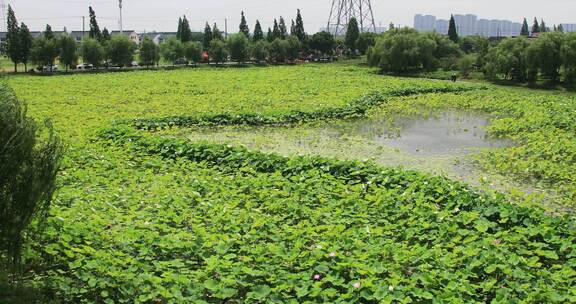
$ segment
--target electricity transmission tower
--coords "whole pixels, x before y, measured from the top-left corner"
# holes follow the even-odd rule
[[[371,0],[333,0],[327,27],[327,31],[335,35],[343,35],[346,31],[349,21],[352,17],[356,18],[359,24],[359,28],[361,32],[371,31],[376,32],[376,28],[372,9]]]

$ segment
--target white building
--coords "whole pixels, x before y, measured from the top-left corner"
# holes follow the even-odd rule
[[[431,15],[426,15],[417,14],[414,18],[414,28],[419,31],[426,32],[430,31],[434,31],[436,27],[436,17]]]
[[[576,24],[571,24],[563,23],[561,24],[564,30],[564,32],[576,32]]]
[[[441,34],[448,34],[449,26],[449,20],[447,20],[437,19],[435,23],[435,31]]]
[[[476,32],[477,15],[468,14],[466,15],[454,15],[454,19],[456,24],[457,31],[459,36],[469,36],[476,35],[477,31]]]
[[[477,15],[469,14],[464,15],[454,15],[458,35],[462,37],[476,35],[487,37],[506,37],[519,36],[521,30],[522,24],[506,20],[498,20],[478,19]],[[434,30],[439,33],[444,34],[448,34],[449,24],[449,20],[438,19],[434,16],[417,14],[414,18],[414,28],[419,31],[430,31]],[[572,31],[576,31],[576,24],[572,25],[566,24],[565,30],[568,26]],[[430,24],[434,19],[434,24],[433,28],[430,28]]]

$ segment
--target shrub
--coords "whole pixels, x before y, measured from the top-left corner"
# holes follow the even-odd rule
[[[264,40],[259,40],[252,45],[251,50],[251,56],[254,60],[256,62],[260,62],[264,61],[268,58],[269,54],[268,49],[268,43]]]
[[[44,217],[50,205],[52,195],[55,189],[55,179],[62,155],[62,143],[54,134],[51,125],[46,121],[47,135],[42,137],[38,136],[39,128],[34,121],[26,116],[26,108],[21,105],[11,90],[6,85],[0,85],[0,92],[0,233],[0,251],[4,251],[15,265],[19,260],[23,237],[23,232],[34,218],[40,219]]]
[[[232,60],[240,63],[245,62],[249,57],[249,41],[247,37],[241,33],[236,34],[229,35],[227,46]]]

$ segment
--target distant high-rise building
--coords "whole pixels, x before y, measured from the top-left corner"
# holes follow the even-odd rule
[[[435,29],[436,17],[431,15],[424,15],[417,14],[414,18],[414,27],[416,30],[425,32],[426,31],[432,31]]]
[[[461,37],[476,35],[487,37],[506,37],[519,36],[522,25],[519,23],[506,20],[496,20],[480,19],[475,15],[471,14],[461,15],[456,14],[454,17],[458,34]],[[439,33],[447,34],[449,26],[449,20],[438,19],[434,16],[417,14],[414,18],[414,28],[419,31],[430,31],[434,30]],[[571,28],[569,23],[566,26],[576,31],[576,24]],[[434,26],[430,29],[432,21]]]
[[[576,32],[576,24],[571,24],[564,23],[560,24],[562,25],[564,32]]]
[[[468,14],[466,15],[454,15],[457,31],[459,36],[467,36],[476,35],[476,31],[477,15]]]
[[[437,19],[435,23],[435,31],[441,34],[448,34],[449,28],[449,20]]]

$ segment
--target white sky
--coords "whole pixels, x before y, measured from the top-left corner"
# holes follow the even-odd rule
[[[220,29],[224,29],[224,19],[228,18],[228,28],[231,33],[238,29],[240,11],[244,9],[251,30],[256,19],[260,19],[265,31],[275,17],[282,15],[286,19],[289,27],[290,19],[295,17],[296,9],[301,8],[307,32],[313,33],[326,25],[332,0],[165,0],[124,0],[124,29],[132,29],[138,31],[176,31],[178,15],[187,14],[193,30],[202,29],[205,22],[217,22]],[[439,18],[447,19],[451,13],[471,13],[487,19],[506,19],[520,22],[524,16],[531,20],[536,16],[545,20],[548,25],[559,23],[576,23],[576,0],[420,0],[371,0],[377,25],[386,25],[392,22],[396,24],[412,26],[414,13],[434,14]],[[24,22],[33,30],[42,30],[48,22],[54,30],[60,30],[65,26],[70,30],[82,30],[82,16],[88,16],[88,6],[93,5],[101,28],[118,29],[118,0],[3,0],[8,4],[12,5],[19,22]]]

